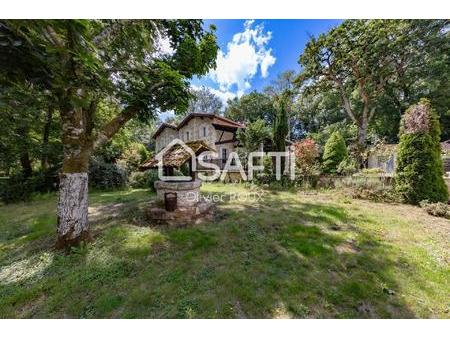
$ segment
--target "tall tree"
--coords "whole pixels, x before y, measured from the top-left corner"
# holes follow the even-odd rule
[[[265,121],[268,124],[272,124],[275,116],[275,111],[271,97],[266,94],[253,91],[253,92],[231,100],[228,100],[228,104],[225,112],[225,116],[231,119],[242,122],[254,122],[260,119]]]
[[[429,100],[425,99],[421,99],[418,104],[411,106],[405,113],[402,119],[401,134],[399,146],[396,173],[396,179],[395,183],[397,191],[407,203],[417,204],[423,200],[428,200],[432,202],[448,202],[448,190],[443,178],[443,166],[441,157],[440,136],[440,127],[437,113],[432,108]]]
[[[213,93],[206,87],[202,87],[198,89],[191,89],[192,98],[189,102],[189,106],[187,112],[190,113],[208,113],[219,114],[222,110],[223,104],[219,97]]]
[[[32,81],[20,63],[39,70],[51,78],[51,82],[46,84],[50,93],[57,103],[61,118],[61,128],[64,157],[60,178],[60,186],[58,208],[58,247],[66,247],[89,239],[88,216],[88,167],[89,159],[94,150],[109,140],[129,121],[134,118],[145,120],[154,118],[158,111],[173,110],[177,113],[187,111],[189,98],[189,80],[195,75],[205,75],[215,64],[217,46],[213,27],[208,31],[204,31],[201,20],[2,20],[0,24],[1,32],[1,75],[3,79],[15,81],[22,79]],[[116,101],[120,107],[119,114],[101,124],[96,118],[98,103],[107,98]],[[168,40],[171,50],[164,50],[162,40]],[[8,60],[17,55],[15,67]]]
[[[288,109],[289,103],[291,99],[292,94],[289,90],[285,90],[281,95],[276,98],[276,103],[277,112],[275,120],[273,126],[273,138],[274,150],[280,152],[286,151],[286,139],[288,135],[289,131],[288,118]],[[282,158],[281,165],[281,171],[283,174],[285,167],[285,162]]]
[[[396,82],[400,88],[406,73],[417,67],[424,66],[423,62],[427,55],[435,48],[436,40],[442,39],[447,33],[444,28],[448,23],[444,20],[429,20],[417,23],[413,20],[347,20],[339,26],[324,34],[310,40],[307,45],[304,52],[300,57],[299,62],[303,68],[299,80],[308,88],[318,88],[323,91],[334,91],[339,94],[342,106],[350,119],[358,128],[358,134],[357,143],[362,154],[366,146],[369,124],[377,114],[377,106],[381,97],[385,94],[391,83]],[[409,95],[405,87],[396,98],[401,99]]]

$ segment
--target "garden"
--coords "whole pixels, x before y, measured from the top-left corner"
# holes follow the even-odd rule
[[[191,85],[195,78],[209,77],[218,64],[220,50],[215,25],[207,26],[200,20],[0,20],[0,318],[449,318],[450,256],[448,241],[450,230],[448,147],[450,133],[448,40],[448,20],[346,20],[299,47],[298,69],[282,71],[263,87],[224,100],[212,89]],[[231,139],[242,160],[257,150],[287,152],[295,159],[291,168],[289,158],[280,160],[282,178],[277,177],[274,158],[267,156],[242,161],[243,168],[263,164],[250,182],[202,182],[201,196],[214,204],[203,222],[183,221],[175,226],[149,221],[148,206],[163,208],[155,191],[156,170],[143,170],[143,164],[158,153],[155,138],[160,125],[173,129],[190,114],[200,112],[234,122],[233,128],[221,125],[222,134],[238,129]],[[174,175],[188,174],[189,168],[170,168]],[[163,52],[160,39],[170,46],[170,52]],[[295,179],[290,178],[289,168],[295,171]]]

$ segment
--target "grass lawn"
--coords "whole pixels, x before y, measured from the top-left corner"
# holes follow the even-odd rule
[[[349,199],[336,192],[265,192],[263,198],[256,203],[226,199],[219,203],[217,221],[211,224],[193,225],[178,229],[146,226],[142,216],[142,207],[155,196],[144,190],[90,193],[90,217],[94,241],[86,247],[77,249],[70,256],[52,250],[55,239],[55,195],[47,195],[31,203],[0,206],[0,317],[103,318],[289,318],[318,318],[427,317],[450,318],[450,268],[449,247],[450,221],[430,216],[420,209],[412,206],[383,204]],[[237,192],[244,194],[250,190],[241,185],[205,184],[203,190],[204,194]]]

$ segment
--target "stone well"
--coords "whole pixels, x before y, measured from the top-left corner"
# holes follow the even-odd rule
[[[157,199],[149,204],[146,209],[146,217],[149,222],[155,224],[163,224],[173,226],[186,226],[192,224],[198,224],[204,221],[210,221],[214,219],[214,204],[209,201],[202,200],[200,194],[201,180],[195,180],[193,181],[155,181],[155,187],[157,194]],[[164,195],[169,192],[177,194],[177,207],[175,211],[167,211],[164,207]]]
[[[177,208],[189,207],[193,207],[199,202],[199,198],[201,182],[200,180],[195,180],[193,181],[156,181],[154,184],[157,194],[157,200],[164,202],[164,198],[165,194],[169,192],[177,194]]]

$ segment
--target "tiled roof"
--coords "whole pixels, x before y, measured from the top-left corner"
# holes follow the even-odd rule
[[[213,119],[212,123],[221,126],[231,128],[245,128],[245,125],[242,124],[221,116],[215,114],[209,113],[191,113],[184,118],[177,126],[165,123],[161,124],[155,133],[154,132],[153,138],[155,138],[167,127],[178,130],[188,123],[192,118],[199,117],[205,117]]]
[[[170,167],[174,167],[179,168],[191,158],[191,153],[179,144],[174,144],[171,148],[167,150],[163,153],[164,149],[154,157],[144,162],[140,167],[141,170],[145,170],[153,168],[157,168],[160,156],[162,155],[162,162],[164,166]],[[216,151],[208,146],[205,141],[201,140],[196,141],[192,141],[184,143],[197,155],[205,151]]]
[[[158,128],[152,137],[152,138],[156,138],[165,128],[177,129],[176,126],[166,123],[162,123]]]

